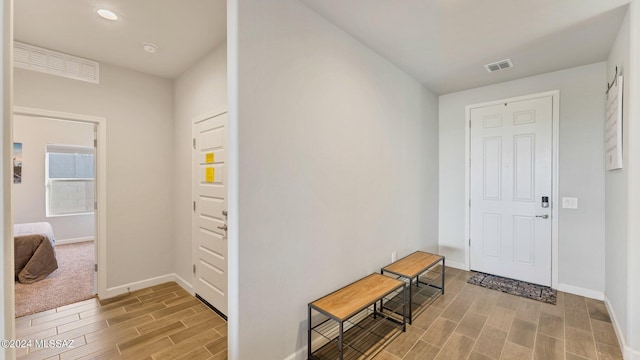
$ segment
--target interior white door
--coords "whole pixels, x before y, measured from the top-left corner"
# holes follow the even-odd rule
[[[193,147],[193,191],[194,195],[193,228],[192,234],[194,245],[194,292],[223,314],[227,315],[227,285],[228,281],[227,264],[227,253],[228,249],[227,238],[226,212],[227,208],[226,166],[227,158],[227,113],[206,116],[194,122]]]
[[[551,286],[552,228],[551,214],[552,180],[552,96],[538,98],[470,109],[471,141],[470,238],[470,269],[547,286]],[[543,196],[548,202],[543,203]]]

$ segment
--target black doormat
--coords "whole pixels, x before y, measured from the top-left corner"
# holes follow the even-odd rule
[[[473,276],[467,280],[468,283],[514,295],[523,297],[555,305],[557,298],[557,292],[552,288],[517,280],[502,277],[479,272],[473,272]]]

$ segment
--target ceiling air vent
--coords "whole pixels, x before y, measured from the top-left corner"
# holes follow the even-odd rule
[[[99,63],[94,61],[81,58],[18,42],[14,42],[14,67],[32,70],[69,78],[99,84]]]
[[[487,71],[492,72],[505,69],[512,67],[513,67],[513,64],[510,59],[504,59],[506,60],[502,60],[492,63],[484,65],[487,70]]]

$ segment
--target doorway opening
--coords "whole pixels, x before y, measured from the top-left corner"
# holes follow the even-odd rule
[[[16,107],[14,111],[14,183],[12,188],[16,271],[15,295],[16,317],[44,311],[90,298],[106,287],[101,273],[104,269],[98,264],[104,264],[106,220],[104,203],[106,182],[104,144],[105,124],[103,118],[28,108]]]

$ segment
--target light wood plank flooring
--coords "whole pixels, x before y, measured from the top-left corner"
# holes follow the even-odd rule
[[[558,292],[558,305],[552,305],[487,289],[466,283],[472,273],[446,267],[445,295],[438,298],[427,306],[420,309],[411,326],[375,357],[376,360],[399,360],[452,359],[489,360],[536,359],[541,360],[622,359],[621,351],[609,315],[603,302],[566,293]]]
[[[622,359],[620,348],[609,316],[603,302],[565,293],[559,292],[557,305],[550,305],[465,283],[471,273],[447,267],[446,278],[446,294],[416,311],[413,323],[378,354],[375,360],[422,360],[429,359],[510,360],[514,359],[579,360]],[[74,349],[20,349],[17,359],[227,359],[226,322],[175,283],[167,283],[101,302],[93,299],[16,319],[17,339],[74,339]]]
[[[38,348],[34,347],[17,350],[17,359],[143,359],[147,360],[174,359],[204,359],[227,360],[227,322],[174,282],[170,282],[103,301],[92,299],[16,319],[16,339],[73,340],[73,348]]]

